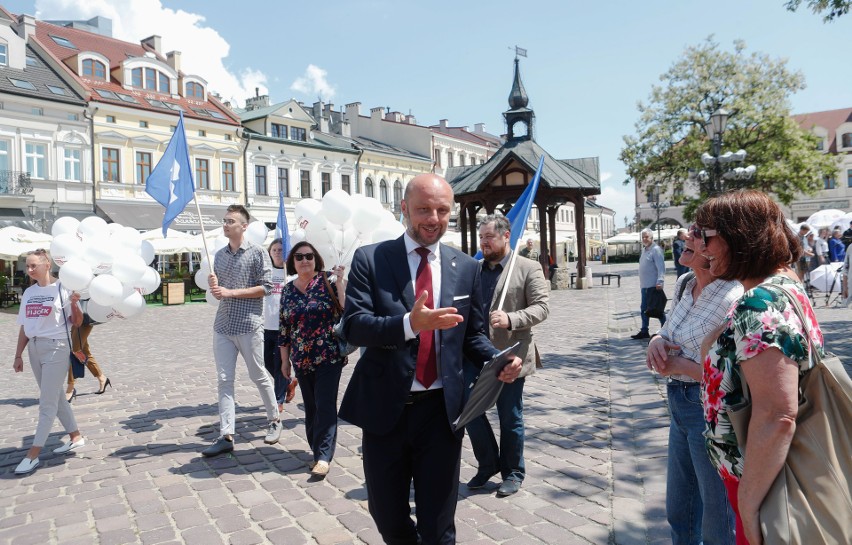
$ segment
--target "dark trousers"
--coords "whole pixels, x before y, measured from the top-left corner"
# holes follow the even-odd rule
[[[679,277],[689,271],[689,267],[684,266],[679,263],[676,259],[675,262],[676,276]]]
[[[335,452],[337,429],[337,399],[339,384],[343,366],[338,364],[332,365],[319,365],[314,371],[305,373],[296,372],[304,404],[306,433],[308,442],[313,453],[314,461],[331,461]]]
[[[648,307],[648,300],[651,293],[657,287],[652,287],[650,288],[641,288],[641,301],[640,305],[641,325],[641,330],[647,332],[649,328],[649,324],[650,318],[644,313]],[[660,320],[660,324],[661,328],[665,323],[666,319],[664,315]]]
[[[363,431],[363,460],[370,512],[383,539],[388,545],[454,545],[456,536],[454,518],[457,502],[461,447],[463,434],[452,432],[448,421],[442,392],[406,406],[398,423],[388,434],[380,435]],[[412,521],[409,500],[412,478],[414,483],[417,524]]]
[[[281,356],[280,349],[278,345],[278,338],[279,334],[278,330],[272,330],[264,329],[264,365],[267,371],[273,379],[274,383],[274,391],[275,397],[278,403],[283,403],[286,395],[286,389],[290,382],[283,374],[281,368]]]
[[[470,440],[480,473],[494,474],[499,472],[504,480],[509,479],[523,481],[525,474],[525,467],[523,455],[524,445],[523,396],[524,378],[520,378],[511,383],[504,383],[496,404],[500,427],[500,443],[499,448],[492,428],[485,414],[471,421],[465,428]],[[471,386],[480,372],[474,365],[464,362],[465,384]]]

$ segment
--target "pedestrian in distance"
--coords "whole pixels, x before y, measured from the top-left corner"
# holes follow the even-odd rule
[[[278,345],[280,317],[280,304],[282,288],[286,283],[287,276],[285,268],[285,252],[281,238],[276,238],[269,245],[268,252],[272,266],[271,273],[272,288],[269,294],[264,297],[263,315],[264,319],[264,367],[273,379],[275,395],[278,405],[279,413],[283,412],[283,404],[291,401],[295,395],[295,390],[298,381],[294,378],[290,380],[282,374],[281,357],[281,352]]]
[[[687,238],[687,229],[678,229],[676,237],[672,244],[672,253],[676,271],[676,277],[679,277],[689,271],[689,268],[680,263],[680,257],[684,251],[686,238]]]
[[[648,308],[649,299],[653,290],[663,290],[664,285],[665,269],[664,255],[661,249],[653,240],[653,232],[649,229],[643,229],[641,233],[641,240],[643,247],[640,257],[639,272],[641,295],[640,311],[641,321],[641,328],[639,332],[631,336],[632,339],[650,339],[649,328],[650,319],[645,312]],[[665,324],[665,315],[660,320],[661,326]]]
[[[111,386],[111,381],[102,371],[99,365],[91,351],[88,339],[94,327],[95,323],[86,312],[87,300],[81,300],[80,304],[83,311],[83,320],[80,326],[73,326],[71,332],[72,351],[83,354],[86,358],[85,363],[86,367],[94,378],[98,379],[99,387],[95,393],[98,395],[105,393],[106,389]],[[76,396],[75,379],[73,375],[73,371],[69,368],[66,390],[66,399],[71,403]]]

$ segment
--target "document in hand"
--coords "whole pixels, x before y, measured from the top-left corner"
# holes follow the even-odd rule
[[[454,430],[459,430],[472,420],[476,418],[495,405],[503,386],[503,382],[498,379],[500,373],[506,365],[512,361],[520,343],[516,343],[497,354],[483,366],[477,379],[472,387],[468,400],[460,415],[453,424]]]

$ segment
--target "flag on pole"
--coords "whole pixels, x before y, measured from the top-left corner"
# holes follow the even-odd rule
[[[544,155],[542,155],[536,172],[531,182],[520,196],[518,200],[506,216],[511,225],[510,240],[510,249],[514,251],[517,246],[517,241],[523,236],[539,184],[544,162]],[[475,259],[481,259],[482,255],[481,250],[476,254]]]
[[[279,191],[279,208],[276,227],[277,237],[281,239],[282,243],[283,259],[287,259],[290,249],[290,240],[289,229],[285,214],[284,195],[283,191]]]
[[[173,135],[162,157],[146,180],[146,191],[149,195],[166,208],[162,225],[164,238],[168,228],[172,222],[184,209],[194,196],[194,187],[193,172],[190,161],[183,121],[183,115],[180,111],[180,118]]]

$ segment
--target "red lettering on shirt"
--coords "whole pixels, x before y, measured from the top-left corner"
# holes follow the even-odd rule
[[[50,315],[52,311],[52,306],[46,306],[38,304],[27,304],[26,307],[25,314],[26,318],[38,318],[45,317]]]

